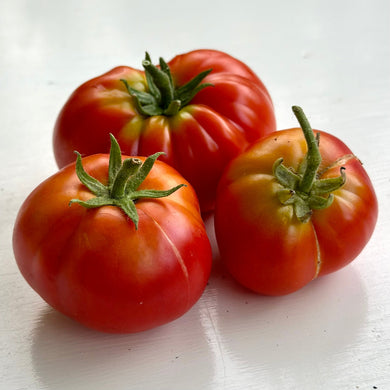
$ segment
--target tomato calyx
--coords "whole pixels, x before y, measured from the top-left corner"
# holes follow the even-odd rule
[[[142,63],[145,70],[145,74],[149,92],[140,91],[131,87],[126,79],[121,79],[129,93],[134,99],[138,111],[145,116],[153,116],[160,115],[171,116],[177,114],[181,108],[187,105],[200,90],[213,85],[210,83],[205,83],[201,84],[202,80],[213,70],[211,68],[200,73],[183,86],[176,88],[168,65],[161,57],[159,60],[159,67],[152,64],[150,56],[147,52]]]
[[[159,152],[147,157],[143,164],[139,158],[128,158],[122,161],[120,147],[114,136],[110,133],[111,141],[108,174],[108,184],[105,185],[88,174],[83,168],[81,155],[77,152],[76,169],[76,173],[81,182],[96,196],[86,201],[78,199],[72,199],[69,204],[77,203],[87,208],[96,208],[109,205],[120,207],[135,225],[136,229],[138,229],[139,216],[135,204],[136,200],[147,198],[157,198],[166,197],[185,185],[181,184],[168,190],[161,190],[147,189],[137,190],[151,170],[158,157],[165,153]]]
[[[302,129],[307,144],[308,150],[297,171],[290,167],[283,166],[283,158],[277,159],[273,166],[273,173],[278,182],[284,187],[276,193],[280,201],[283,205],[293,205],[295,214],[300,222],[305,223],[310,220],[313,210],[325,209],[332,204],[334,197],[332,193],[343,186],[346,180],[345,168],[340,166],[340,176],[332,178],[318,179],[318,170],[322,160],[319,149],[320,133],[315,135],[306,116],[301,108],[293,105],[292,109]]]

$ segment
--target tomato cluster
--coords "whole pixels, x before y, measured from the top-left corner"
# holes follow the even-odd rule
[[[339,139],[323,131],[313,131],[300,107],[292,107],[302,128],[277,131],[272,99],[264,84],[246,64],[227,54],[216,50],[196,50],[174,57],[168,64],[161,57],[156,67],[147,52],[141,70],[120,66],[83,84],[73,92],[60,112],[54,128],[53,144],[55,157],[60,170],[37,187],[25,200],[16,219],[13,237],[15,258],[22,274],[30,285],[53,307],[89,327],[106,332],[137,332],[164,324],[184,314],[198,301],[207,283],[212,263],[211,247],[202,217],[203,213],[214,212],[216,237],[222,260],[234,278],[241,284],[258,293],[272,295],[288,294],[299,289],[317,277],[337,270],[352,261],[368,242],[375,226],[378,209],[375,193],[369,178],[358,159]]]
[[[55,158],[60,168],[75,160],[74,150],[84,155],[108,152],[110,147],[108,134],[112,133],[118,141],[124,154],[135,156],[146,156],[158,152],[164,152],[160,159],[176,169],[194,186],[203,212],[214,209],[216,187],[225,165],[258,138],[276,130],[276,125],[272,101],[263,83],[245,64],[227,54],[213,50],[197,50],[176,57],[167,63],[161,58],[158,67],[153,65],[148,54],[143,62],[143,71],[125,66],[117,67],[100,76],[88,81],[75,90],[62,109],[55,124],[53,140]]]

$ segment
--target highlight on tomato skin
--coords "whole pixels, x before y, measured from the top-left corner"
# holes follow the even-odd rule
[[[13,235],[13,247],[16,261],[22,275],[34,290],[52,307],[89,328],[110,333],[135,333],[163,325],[183,315],[198,301],[206,286],[211,268],[212,257],[210,244],[200,212],[197,196],[191,185],[173,168],[158,160],[159,153],[148,158],[121,156],[119,146],[113,136],[111,154],[98,154],[82,158],[78,155],[77,162],[67,166],[40,184],[27,198],[20,209],[15,223]]]
[[[270,95],[263,82],[246,64],[226,53],[217,50],[201,49],[178,55],[166,63],[161,57],[158,65],[153,65],[150,55],[146,53],[141,70],[126,66],[119,66],[80,85],[67,100],[58,115],[53,131],[53,148],[57,165],[61,168],[75,160],[75,149],[84,156],[99,153],[108,153],[110,146],[108,134],[112,133],[119,143],[122,151],[128,155],[148,156],[158,152],[164,152],[160,159],[177,169],[192,185],[196,190],[202,211],[206,212],[214,210],[217,183],[224,168],[231,159],[239,154],[252,142],[277,129],[273,105]]]
[[[301,108],[294,106],[293,111],[302,127],[278,131],[259,140],[239,156],[231,161],[224,172],[218,186],[215,214],[215,233],[222,261],[235,279],[244,286],[257,293],[267,295],[283,295],[292,293],[300,289],[316,278],[336,271],[346,266],[358,256],[369,241],[376,225],[378,213],[378,203],[372,183],[361,162],[343,142],[330,133],[312,129]]]

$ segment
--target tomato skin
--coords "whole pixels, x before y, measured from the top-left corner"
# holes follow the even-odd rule
[[[61,168],[75,160],[75,149],[84,155],[108,152],[110,148],[110,141],[107,134],[111,132],[117,139],[119,131],[136,115],[135,107],[129,102],[128,92],[120,79],[126,79],[144,89],[146,88],[146,82],[142,72],[125,66],[115,68],[101,76],[92,79],[88,81],[74,91],[62,109],[56,121],[53,138],[54,153],[57,165]]]
[[[215,230],[221,258],[234,278],[241,284],[258,293],[266,295],[284,295],[298,290],[317,277],[336,271],[351,262],[362,250],[372,235],[377,220],[378,208],[376,196],[371,182],[360,162],[343,142],[328,133],[320,131],[320,149],[322,163],[318,171],[320,178],[337,177],[340,173],[340,166],[346,167],[346,182],[342,187],[334,192],[334,201],[328,208],[321,210],[314,210],[309,222],[303,223],[298,220],[291,205],[282,205],[277,196],[277,191],[282,188],[274,176],[272,168],[275,161],[282,156],[285,165],[297,169],[307,151],[306,143],[301,129],[288,129],[271,134],[255,143],[245,152],[230,162],[221,179],[218,188],[215,215]]]
[[[228,74],[234,74],[249,80],[259,86],[268,96],[271,99],[266,87],[256,74],[246,64],[232,56],[222,51],[206,49],[199,49],[175,56],[169,63],[169,65],[174,75],[177,84],[181,85],[186,83],[198,74],[200,70],[213,69],[212,75],[221,74],[225,76]]]
[[[214,74],[212,73],[205,78],[205,82],[213,83],[213,87],[204,89],[197,94],[192,101],[193,104],[206,105],[230,120],[245,136],[246,140],[252,143],[262,136],[273,132],[276,128],[276,123],[271,99],[270,99],[266,90],[261,88],[249,80],[234,74]]]
[[[75,160],[74,149],[84,155],[108,152],[110,146],[108,134],[113,134],[118,141],[124,154],[145,156],[162,150],[167,154],[160,159],[174,166],[195,188],[203,212],[214,208],[217,179],[206,185],[187,172],[193,171],[190,167],[195,165],[202,171],[207,169],[213,177],[219,178],[223,167],[256,139],[275,130],[276,126],[273,105],[268,92],[258,77],[245,64],[222,52],[211,50],[197,50],[173,58],[169,63],[173,79],[179,86],[209,67],[215,69],[203,80],[215,85],[202,89],[192,101],[175,115],[169,116],[159,115],[148,117],[139,113],[134,100],[120,79],[126,80],[130,86],[141,91],[148,91],[145,72],[124,66],[117,67],[106,73],[86,82],[75,90],[69,98],[60,112],[55,125],[53,137],[53,147],[57,164],[60,168]],[[196,120],[196,116],[188,115],[194,111],[202,113],[203,122],[199,124],[196,134],[185,134],[188,121]],[[199,160],[196,156],[207,150],[207,156]],[[220,161],[223,156],[223,163],[214,166],[214,160]],[[215,120],[216,114],[220,120]]]
[[[158,160],[140,188],[165,189],[184,182],[188,185],[165,198],[139,200],[136,204],[139,217],[138,231],[130,219],[118,207],[106,206],[95,209],[87,209],[78,204],[68,206],[70,199],[77,198],[85,201],[94,196],[81,183],[76,175],[74,163],[69,165],[39,185],[23,203],[16,220],[13,237],[13,245],[16,260],[22,274],[35,291],[51,306],[88,327],[106,332],[119,333],[138,332],[164,324],[177,318],[190,309],[200,297],[207,283],[211,266],[211,248],[199,210],[199,206],[194,190],[175,170]],[[107,179],[108,155],[93,155],[83,159],[84,168],[88,173],[104,183]]]

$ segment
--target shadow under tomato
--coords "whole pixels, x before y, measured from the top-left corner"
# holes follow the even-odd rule
[[[324,377],[327,371],[338,370],[334,355],[348,353],[362,333],[365,325],[368,310],[367,295],[363,281],[353,264],[335,273],[319,278],[293,294],[279,297],[269,297],[256,294],[238,284],[229,274],[220,259],[213,231],[213,220],[211,216],[205,221],[208,230],[214,254],[212,275],[202,301],[204,328],[212,328],[219,348],[215,351],[220,357],[219,372],[215,375],[225,376],[224,380],[234,386],[233,381],[239,378],[244,389],[246,383],[258,383],[259,379],[269,378],[270,384],[264,383],[264,388],[276,388],[291,388],[305,382],[309,371],[311,378],[322,371]]]
[[[202,328],[196,318],[196,311],[190,311],[177,320],[166,325],[147,331],[135,334],[122,335],[106,334],[88,329],[48,307],[43,312],[33,334],[32,356],[33,366],[37,376],[45,388],[60,390],[67,389],[121,390],[126,389],[172,389],[172,384],[185,378],[189,381],[188,386],[184,383],[187,389],[208,389],[214,374],[214,370],[207,340],[203,339]],[[193,379],[194,369],[200,374]]]
[[[255,294],[237,284],[226,272],[223,267],[217,263],[217,269],[211,277],[204,301],[207,308],[208,323],[212,323],[215,333],[219,336],[220,354],[224,356],[224,371],[234,379],[241,376],[247,376],[248,383],[256,383],[256,379],[267,377],[273,386],[264,384],[264,388],[286,388],[286,383],[290,382],[291,388],[305,382],[309,371],[311,377],[324,377],[326,371],[338,370],[336,356],[340,354],[348,354],[348,350],[352,349],[359,337],[366,337],[362,334],[366,321],[368,306],[365,288],[357,270],[352,266],[312,282],[298,292],[283,297],[268,297]]]

